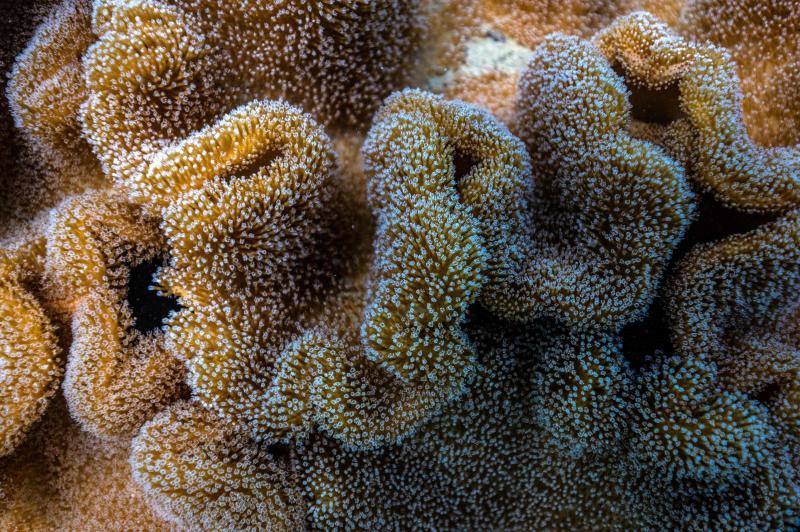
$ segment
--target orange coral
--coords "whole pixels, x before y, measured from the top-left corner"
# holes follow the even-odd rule
[[[797,173],[794,141],[795,11],[785,2],[690,0],[679,17],[682,0],[392,2],[212,2],[196,0],[64,0],[18,60],[9,92],[17,119],[38,171],[23,176],[25,200],[1,210],[20,219],[72,191],[97,184],[109,188],[70,197],[52,212],[45,240],[35,228],[0,252],[0,336],[7,362],[0,470],[0,529],[173,528],[740,529],[791,528],[800,516],[800,407]],[[396,92],[379,111],[365,140],[361,129],[383,96],[401,81],[413,56],[417,84],[483,105],[498,116],[417,90]],[[64,400],[49,400],[58,382],[58,346],[69,347]],[[416,56],[421,13],[434,18],[421,55]],[[47,316],[73,325],[56,337]],[[49,196],[27,193],[36,179]]]
[[[798,63],[800,47],[795,36],[800,29],[800,13],[795,2],[788,0],[725,0],[687,0],[683,6],[677,26],[681,33],[699,41],[709,41],[728,50],[735,64],[738,77],[741,81],[743,118],[749,137],[762,146],[791,146],[800,142],[800,115],[795,103],[799,99],[800,73]]]
[[[146,424],[133,443],[131,462],[135,478],[144,489],[146,495],[164,517],[184,527],[203,530],[234,529],[300,529],[304,518],[299,491],[290,469],[289,460],[253,445],[251,441],[219,421],[197,404],[184,402],[175,404]]]
[[[44,166],[48,180],[52,180],[57,199],[85,188],[102,183],[103,179],[98,163],[82,133],[79,109],[86,96],[81,57],[93,40],[90,21],[91,5],[88,0],[65,0],[42,23],[26,49],[17,58],[12,69],[7,89],[9,102],[16,126],[21,129],[27,142],[34,151],[40,164]]]
[[[300,105],[326,123],[359,124],[402,75],[419,29],[417,0],[396,0],[385,6],[372,2],[342,3],[338,2],[236,3],[142,0],[135,2],[102,1],[95,5],[94,26],[100,40],[91,47],[85,59],[89,92],[83,115],[88,135],[107,171],[116,179],[123,181],[143,170],[142,164],[164,145],[180,139],[238,105],[254,98],[283,98]]]
[[[159,278],[162,289],[178,295],[185,308],[172,320],[168,333],[172,350],[187,361],[190,385],[201,403],[227,421],[250,428],[256,438],[269,440],[286,430],[275,424],[268,398],[264,396],[277,369],[276,360],[285,343],[300,331],[303,320],[311,319],[333,276],[345,266],[330,246],[338,230],[333,217],[340,207],[331,142],[311,117],[285,103],[255,101],[240,108],[154,159],[141,185],[144,198],[164,207],[162,225],[173,259]]]
[[[47,271],[52,293],[60,295],[60,304],[71,314],[73,339],[70,350],[64,387],[70,411],[92,434],[107,436],[130,435],[146,420],[176,396],[183,376],[182,365],[165,347],[165,337],[157,317],[153,324],[147,312],[153,309],[142,308],[133,298],[140,287],[133,285],[134,272],[142,269],[142,283],[147,286],[148,263],[163,261],[164,243],[155,225],[143,219],[139,210],[114,193],[90,192],[69,200],[54,213],[48,231]]]
[[[119,443],[99,440],[83,430],[70,418],[62,397],[58,397],[48,409],[42,421],[34,427],[30,435],[19,449],[0,464],[0,527],[4,530],[156,530],[172,531],[177,529],[156,516],[137,485],[131,480],[131,468],[128,462],[130,442]]]
[[[0,414],[0,456],[7,455],[17,447],[33,424],[41,417],[57,389],[62,371],[59,347],[54,328],[41,305],[30,291],[28,285],[41,275],[44,241],[40,236],[11,243],[0,250]]]
[[[677,18],[683,0],[656,1],[652,0],[570,0],[559,2],[548,0],[515,0],[509,1],[479,0],[480,10],[483,19],[512,38],[528,47],[536,47],[548,34],[557,32],[586,37],[610,23],[617,17],[636,10],[646,10],[656,15],[671,21]]]
[[[92,144],[106,174],[119,181],[141,171],[146,158],[174,139],[182,137],[201,126],[209,113],[217,112],[222,97],[202,74],[211,68],[211,45],[200,32],[197,21],[178,8],[156,1],[143,0],[136,2],[97,2],[94,7],[93,28],[100,38],[89,49],[84,59],[88,96],[82,108],[85,134]]]
[[[330,141],[317,124],[298,109],[282,103],[255,101],[233,111],[214,125],[200,131],[158,156],[135,188],[142,201],[163,208],[163,230],[172,253],[170,268],[161,277],[161,282],[184,300],[200,306],[209,304],[217,298],[248,291],[250,296],[282,291],[287,299],[299,296],[298,286],[286,284],[293,275],[297,284],[302,284],[303,271],[296,266],[302,261],[312,262],[330,230],[331,215],[325,211],[334,207],[336,185],[334,157]]]
[[[443,2],[449,9],[463,19],[455,38],[447,38],[447,34],[430,36],[434,46],[443,47],[439,40],[451,41],[460,54],[450,53],[444,66],[450,71],[428,81],[435,88],[444,82],[444,93],[487,108],[506,123],[513,113],[517,81],[524,64],[518,64],[519,58],[532,52],[549,34],[557,32],[587,38],[620,16],[638,10],[645,10],[671,23],[677,20],[684,0],[564,0],[557,2],[549,0],[469,0],[462,2]],[[460,55],[460,61],[452,58]]]

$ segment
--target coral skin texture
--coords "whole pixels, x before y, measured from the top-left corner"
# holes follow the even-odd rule
[[[399,530],[794,530],[800,521],[800,0],[37,0],[9,16],[35,17],[0,39],[4,64],[2,179],[0,214],[0,530],[46,531]]]
[[[3,422],[0,428],[0,455],[8,455],[22,440],[27,430],[42,415],[57,387],[62,370],[60,362],[60,351],[54,329],[49,318],[39,302],[26,286],[35,277],[41,274],[44,241],[40,236],[30,240],[24,239],[0,250],[0,281],[2,325],[0,332],[2,351],[0,380],[3,384],[0,399]]]
[[[136,318],[130,304],[130,279],[132,270],[145,261],[153,260],[163,253],[163,239],[155,224],[143,218],[139,210],[121,197],[106,192],[88,192],[65,201],[53,214],[47,229],[48,245],[45,267],[49,278],[62,295],[59,303],[69,315],[72,336],[64,384],[64,393],[71,413],[86,430],[101,437],[131,436],[147,418],[175,397],[183,380],[183,368],[174,355],[165,348],[165,337],[161,331],[144,331],[136,327]]]

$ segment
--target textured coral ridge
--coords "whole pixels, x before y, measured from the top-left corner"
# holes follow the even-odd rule
[[[178,141],[236,106],[257,98],[286,98],[328,124],[362,124],[404,73],[419,32],[418,0],[338,2],[208,2],[200,0],[142,0],[138,1],[98,1],[94,3],[93,28],[99,38],[84,57],[88,94],[82,109],[85,130],[108,174],[118,180],[127,180],[142,171],[142,164],[167,143]]]
[[[62,3],[40,27],[37,34],[18,58],[10,74],[10,82],[7,89],[8,97],[16,126],[23,132],[39,163],[44,168],[47,181],[54,181],[53,186],[62,193],[73,193],[102,181],[103,177],[96,159],[91,152],[91,148],[83,134],[78,110],[86,97],[82,56],[93,40],[90,21],[91,3],[87,0],[77,0]]]
[[[791,437],[796,438],[798,427],[796,417],[795,390],[800,366],[797,324],[800,269],[800,213],[795,210],[776,221],[741,236],[731,237],[716,244],[697,249],[684,259],[669,289],[672,294],[669,309],[671,326],[679,351],[689,356],[705,356],[717,363],[721,380],[728,388],[752,395],[763,397],[772,414],[782,421],[781,425]],[[729,271],[738,271],[737,276],[729,275]]]
[[[794,37],[800,27],[800,12],[796,2],[784,0],[756,1],[750,0],[727,1],[713,0],[695,0],[686,4],[676,24],[682,33],[699,40],[707,40],[728,50],[736,65],[737,74],[741,80],[743,96],[742,107],[749,136],[757,143],[766,146],[792,146],[800,141],[797,130],[799,116],[796,105],[799,70],[797,64],[800,47]]]
[[[305,516],[291,462],[267,446],[295,433],[309,430],[302,415],[290,416],[292,395],[283,395],[282,381],[292,369],[295,344],[285,345],[315,321],[334,274],[345,267],[330,248],[338,227],[331,217],[340,211],[332,143],[310,116],[285,103],[255,101],[232,111],[222,119],[158,154],[148,168],[141,186],[152,208],[161,208],[163,230],[172,257],[158,278],[160,289],[177,295],[183,308],[167,320],[165,333],[171,353],[186,362],[193,401],[175,404],[146,424],[134,442],[131,458],[134,475],[162,516],[187,526],[207,529],[254,527],[297,528]],[[312,383],[301,374],[287,394],[304,393]]]
[[[642,315],[653,298],[665,265],[689,223],[693,212],[692,193],[684,177],[684,170],[655,145],[633,138],[626,128],[631,116],[625,84],[593,46],[574,37],[550,36],[538,47],[520,81],[516,119],[520,133],[533,155],[533,183],[514,237],[507,280],[490,296],[489,307],[508,318],[554,317],[576,327],[617,328]]]
[[[162,516],[190,529],[215,530],[269,529],[286,530],[302,528],[304,514],[297,485],[286,459],[276,457],[266,449],[257,446],[245,435],[219,420],[196,403],[176,403],[149,422],[133,443],[131,459],[134,479],[145,488],[148,498]]]
[[[172,255],[170,264],[158,279],[163,289],[177,294],[184,308],[170,322],[167,334],[173,351],[188,362],[190,385],[199,401],[228,421],[250,429],[256,438],[270,441],[281,438],[289,428],[277,418],[281,405],[272,392],[283,363],[278,360],[290,341],[314,322],[336,273],[342,273],[344,265],[330,245],[337,238],[335,217],[341,207],[331,141],[309,116],[286,104],[256,101],[234,111],[215,124],[195,134],[155,160],[147,174],[153,188],[145,195],[157,204],[179,197],[163,210],[163,227]]]
[[[562,454],[532,417],[540,393],[535,384],[538,351],[569,342],[554,330],[538,327],[516,329],[483,317],[492,327],[469,328],[468,334],[482,357],[467,393],[451,403],[400,444],[387,445],[375,451],[357,452],[317,436],[302,454],[307,475],[304,485],[311,502],[310,513],[315,529],[407,529],[426,528],[459,529],[582,529],[631,527],[634,519],[622,497],[626,482],[603,457],[582,458]],[[553,342],[541,340],[546,335],[554,335]]]
[[[284,268],[310,258],[302,249],[325,243],[310,241],[291,246],[291,233],[306,239],[324,235],[324,226],[310,228],[331,205],[332,155],[329,142],[307,117],[287,105],[253,102],[185,141],[166,157],[156,159],[161,171],[151,175],[217,175],[201,171],[205,162],[246,166],[274,147],[283,148],[274,160],[251,175],[222,183],[237,191],[260,187],[253,197],[260,204],[228,222],[229,209],[205,209],[226,200],[215,180],[208,181],[164,210],[164,224],[174,257],[159,282],[178,293],[186,306],[167,328],[177,351],[186,357],[195,402],[174,406],[145,425],[134,444],[131,459],[135,476],[162,514],[188,526],[296,526],[304,517],[297,466],[268,444],[306,435],[313,424],[351,448],[373,448],[406,435],[454,396],[464,394],[466,378],[476,369],[472,347],[460,327],[468,304],[476,299],[487,263],[479,222],[457,198],[453,151],[457,148],[472,153],[480,162],[462,181],[463,197],[477,198],[480,191],[491,189],[496,202],[504,202],[528,167],[523,146],[484,112],[420,92],[404,92],[390,99],[381,111],[364,149],[371,186],[370,201],[378,217],[378,235],[366,282],[371,288],[363,317],[346,295],[305,334],[291,323],[292,315],[315,303],[304,298],[303,268]],[[232,238],[264,209],[276,210],[296,230],[273,234],[257,226],[247,229],[265,240],[228,247]],[[211,243],[191,241],[217,259],[211,270],[206,263],[193,261],[180,242],[192,235],[194,219],[199,227],[238,231],[208,235]],[[225,160],[213,147],[247,146],[238,159]],[[418,156],[421,165],[397,164],[403,154]],[[248,249],[263,250],[257,262],[230,264],[248,259]],[[210,294],[202,279],[216,278],[220,291]],[[421,149],[433,140],[434,147],[418,154],[405,143]],[[277,197],[264,192],[279,184]],[[230,142],[227,132],[245,135]],[[159,181],[182,185],[180,178]],[[226,216],[219,224],[210,215]],[[196,286],[188,281],[202,273]],[[268,251],[279,253],[272,261]]]
[[[16,60],[7,98],[32,168],[19,183],[37,182],[39,214],[0,232],[0,528],[13,530],[590,529],[790,529],[800,523],[800,217],[797,181],[797,3],[780,0],[757,2],[615,0],[430,2],[426,1],[208,2],[201,0],[66,0],[54,9]],[[478,105],[411,88],[399,90],[414,57],[415,80]],[[466,58],[441,85],[425,78],[446,68],[441,59]],[[423,14],[435,31],[424,35]]]
[[[742,98],[735,66],[727,52],[714,46],[689,42],[676,35],[652,16],[643,13],[620,19],[595,37],[595,41],[609,59],[616,63],[633,82],[652,90],[663,89],[671,83],[677,84],[681,109],[692,127],[691,160],[694,177],[704,188],[712,191],[719,200],[746,211],[771,211],[782,210],[798,204],[798,175],[800,164],[796,147],[761,147],[750,138],[742,116]]]
[[[44,239],[37,235],[22,235],[15,241],[9,242],[0,249],[0,355],[0,433],[0,456],[10,454],[22,440],[30,427],[41,417],[55,392],[61,375],[60,350],[53,325],[31,289],[41,276],[44,248]]]
[[[363,148],[371,208],[378,219],[373,262],[367,281],[370,291],[359,331],[344,330],[323,344],[331,351],[317,356],[321,360],[321,381],[312,394],[320,410],[321,427],[351,446],[371,448],[398,439],[440,409],[441,405],[463,393],[465,384],[475,368],[475,350],[461,329],[469,305],[475,302],[496,261],[491,255],[503,242],[490,243],[503,219],[491,219],[491,215],[512,211],[528,169],[528,157],[520,143],[484,111],[419,91],[407,90],[389,97],[377,115]],[[465,156],[475,163],[460,176],[457,159]]]
[[[147,330],[139,324],[131,306],[131,271],[147,261],[160,261],[164,251],[164,242],[156,224],[143,218],[138,208],[112,192],[89,192],[68,200],[53,213],[48,227],[47,274],[53,286],[51,292],[69,315],[72,334],[63,390],[71,413],[88,432],[105,437],[132,435],[142,423],[177,395],[183,376],[182,364],[165,347],[165,334],[160,330]]]

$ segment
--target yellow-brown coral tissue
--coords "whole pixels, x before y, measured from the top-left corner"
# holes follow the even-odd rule
[[[800,523],[800,0],[35,0],[13,4],[0,19],[0,60],[3,66],[0,141],[0,529],[17,531],[257,530],[792,530]]]

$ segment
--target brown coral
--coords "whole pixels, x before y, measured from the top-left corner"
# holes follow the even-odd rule
[[[65,0],[42,23],[26,49],[17,58],[12,69],[7,89],[10,106],[16,125],[22,132],[50,184],[56,199],[104,182],[98,163],[82,133],[79,109],[86,96],[81,57],[93,40],[90,21],[91,3],[87,0]]]
[[[553,418],[529,416],[544,406],[554,413],[566,404],[560,398],[579,386],[556,386],[544,394],[537,375],[548,358],[582,362],[582,347],[591,346],[593,341],[566,337],[549,327],[536,326],[516,331],[483,315],[467,328],[483,357],[470,390],[400,443],[369,452],[357,452],[317,436],[303,452],[306,496],[310,502],[310,519],[315,528],[415,527],[533,529],[571,527],[586,529],[609,527],[636,528],[680,526],[731,527],[780,527],[790,524],[798,509],[797,479],[758,402],[720,389],[712,364],[670,357],[643,371],[635,386],[620,389],[624,397],[614,425],[605,425],[618,431],[605,448],[598,444],[589,455],[552,445],[552,434],[565,444],[568,431],[554,432]],[[611,420],[609,411],[587,401],[583,419],[596,416],[586,427]],[[620,347],[617,341],[605,340],[611,354]],[[627,365],[620,357],[618,364],[624,371]],[[574,423],[566,414],[561,419]]]
[[[450,102],[419,91],[404,91],[389,98],[378,114],[363,149],[370,190],[370,200],[379,222],[369,283],[371,290],[361,325],[360,338],[345,332],[317,357],[322,360],[321,386],[313,391],[322,427],[348,444],[360,447],[372,447],[402,437],[439,409],[444,402],[462,393],[475,362],[471,346],[460,328],[469,305],[475,301],[487,276],[502,266],[502,252],[493,257],[488,252],[503,246],[505,216],[512,211],[527,173],[527,157],[519,142],[486,113],[458,102]]]
[[[331,217],[326,211],[334,208],[336,185],[334,156],[330,141],[318,125],[298,109],[282,103],[255,101],[233,111],[217,122],[158,155],[136,187],[136,194],[141,201],[163,209],[163,230],[172,254],[170,267],[160,281],[185,301],[202,306],[213,302],[214,298],[248,291],[251,296],[282,291],[285,300],[300,295],[297,286],[285,284],[294,274],[297,284],[313,282],[299,279],[304,272],[296,267],[304,261],[313,262],[318,248],[324,248]]]
[[[713,46],[691,43],[671,32],[669,28],[647,13],[637,13],[618,20],[595,37],[595,41],[609,59],[620,67],[629,79],[650,89],[662,89],[669,84],[676,84],[682,110],[694,129],[691,176],[705,189],[711,190],[719,201],[745,211],[760,212],[779,212],[798,204],[798,156],[796,147],[761,147],[748,136],[742,113],[742,98],[735,66],[726,52]]]
[[[685,35],[700,41],[709,41],[728,50],[735,64],[738,77],[741,81],[743,119],[749,136],[756,143],[763,146],[792,146],[800,142],[800,114],[795,104],[799,97],[800,71],[798,64],[800,49],[796,36],[800,28],[800,10],[795,2],[788,0],[738,0],[730,1],[708,0],[688,0],[683,7],[676,27]]]
[[[51,215],[43,291],[39,285],[41,238],[21,256],[13,248],[0,267],[0,288],[8,286],[9,336],[32,331],[20,313],[68,315],[74,330],[58,335],[70,349],[66,395],[74,425],[59,400],[19,424],[14,451],[0,459],[0,528],[216,528],[646,529],[791,528],[799,517],[800,413],[796,181],[793,111],[795,13],[783,2],[689,1],[677,29],[699,41],[707,37],[731,50],[683,39],[646,13],[621,18],[589,42],[581,40],[620,13],[645,7],[674,24],[680,1],[424,2],[436,18],[422,62],[446,59],[463,43],[466,60],[455,73],[419,64],[420,82],[483,104],[524,137],[520,142],[486,112],[411,89],[396,94],[379,110],[358,161],[361,124],[402,73],[417,36],[417,2],[208,2],[204,0],[95,0],[92,25],[98,39],[80,62],[87,39],[88,3],[53,19],[76,44],[48,50],[61,37],[44,29],[21,59],[16,83],[35,77],[19,94],[42,92],[47,105],[30,108],[27,140],[57,149],[71,172],[87,151],[71,134],[80,102],[84,131],[113,183],[109,190],[71,197]],[[303,110],[262,97],[286,97],[332,128],[333,142]],[[169,304],[164,296],[178,297],[183,307],[169,318]],[[142,424],[128,465],[129,438]],[[540,43],[526,72],[521,66]],[[30,57],[45,57],[37,71]]]
[[[181,138],[201,126],[209,113],[218,112],[221,97],[201,74],[211,68],[210,45],[200,32],[196,20],[178,8],[156,1],[143,0],[136,2],[99,2],[94,6],[93,27],[99,38],[89,49],[84,59],[88,96],[82,108],[84,130],[104,168],[105,173],[118,181],[141,171],[145,158],[173,140]]]
[[[219,421],[197,404],[181,402],[175,404],[146,424],[134,441],[131,456],[134,478],[144,487],[146,495],[164,517],[185,527],[202,530],[235,529],[267,529],[288,530],[302,527],[304,515],[297,483],[290,470],[290,459],[253,445],[252,441]]]
[[[647,373],[640,384],[644,388],[632,406],[638,418],[634,426],[635,437],[631,446],[636,467],[657,472],[665,479],[677,481],[688,479],[710,481],[724,481],[763,461],[767,452],[766,441],[770,434],[765,409],[740,394],[723,391],[718,388],[714,365],[698,357],[668,358],[655,369]]]
[[[286,430],[275,424],[268,398],[264,396],[277,369],[276,360],[284,347],[310,320],[334,275],[345,266],[330,245],[339,230],[334,217],[341,207],[331,142],[311,117],[284,103],[256,101],[240,108],[157,157],[147,171],[142,197],[163,208],[163,227],[172,256],[169,267],[158,277],[163,290],[178,295],[185,308],[172,320],[168,332],[171,349],[188,362],[190,384],[200,403],[227,421],[251,429],[256,439],[272,439]]]
[[[70,417],[62,397],[57,397],[26,440],[15,453],[0,462],[0,525],[3,530],[158,530],[171,531],[177,529],[156,516],[145,499],[141,490],[131,478],[131,469],[128,463],[130,441],[118,443],[101,440],[82,430]]]
[[[159,317],[152,319],[146,312],[152,311],[135,299],[141,289],[151,282],[149,268],[163,260],[164,244],[156,226],[142,217],[139,210],[114,193],[91,192],[69,200],[54,213],[48,229],[47,271],[53,293],[59,296],[59,304],[71,315],[73,340],[71,344],[64,387],[70,411],[92,434],[107,436],[130,435],[146,420],[176,396],[183,376],[182,365],[165,347],[165,340]],[[159,302],[154,310],[164,312],[168,307],[158,308]]]
[[[529,54],[551,33],[560,33],[587,38],[610,23],[617,17],[639,10],[645,10],[671,23],[677,20],[684,0],[564,0],[557,2],[550,0],[468,0],[461,2],[444,2],[449,21],[460,21],[456,39],[447,39],[447,33],[429,37],[436,47],[447,49],[439,41],[456,41],[452,45],[459,53],[451,51],[444,62],[445,72],[431,81],[434,88],[444,82],[444,94],[486,107],[505,123],[513,112],[517,81],[524,64],[516,64],[520,56]]]
[[[40,236],[9,243],[0,250],[0,415],[0,456],[7,455],[15,449],[30,428],[43,414],[58,386],[62,372],[59,344],[49,318],[40,303],[31,292],[29,285],[40,277],[44,252],[44,241]]]
[[[642,491],[628,491],[630,502],[644,524],[653,528],[676,527],[698,529],[724,527],[733,529],[750,528],[783,528],[796,519],[800,503],[797,474],[792,467],[787,450],[776,437],[763,406],[737,392],[729,392],[720,388],[713,363],[690,357],[673,357],[665,360],[646,374],[641,383],[642,391],[630,406],[635,413],[631,445],[632,481],[642,486]]]
[[[318,435],[302,451],[304,475],[303,484],[309,504],[309,520],[314,529],[432,528],[457,529],[535,529],[635,527],[636,516],[629,511],[623,496],[624,482],[607,457],[594,455],[590,459],[566,456],[549,444],[549,438],[530,416],[540,393],[535,386],[535,368],[528,352],[551,343],[542,338],[552,330],[538,327],[515,331],[486,316],[479,316],[480,325],[467,325],[469,335],[485,362],[476,366],[474,379],[464,396],[446,405],[442,412],[419,426],[415,432],[399,443],[387,445],[373,451],[359,452]]]
[[[788,405],[782,402],[792,393],[800,368],[800,340],[797,323],[800,281],[800,213],[792,211],[777,221],[741,235],[733,236],[714,244],[699,247],[683,260],[670,285],[669,315],[676,349],[685,356],[707,356],[719,365],[720,377],[725,386],[781,406],[784,416]]]
[[[417,1],[397,0],[385,5],[372,2],[228,3],[221,5],[211,2],[142,0],[135,2],[100,1],[95,7],[94,26],[101,39],[91,47],[85,59],[90,96],[83,111],[86,131],[109,174],[122,181],[143,170],[142,164],[166,144],[178,140],[240,104],[255,98],[287,98],[327,123],[353,124],[362,122],[401,76],[419,28]]]
[[[516,320],[548,316],[575,327],[618,328],[642,315],[654,296],[666,262],[688,226],[693,211],[692,194],[684,178],[683,169],[656,146],[633,138],[626,129],[630,111],[625,85],[593,46],[577,38],[558,35],[547,38],[538,48],[520,82],[517,126],[533,157],[534,181],[508,251],[510,264],[504,280],[484,298],[491,310]]]
[[[610,23],[616,18],[636,10],[645,10],[669,21],[674,21],[678,16],[683,0],[569,0],[558,2],[547,0],[513,0],[509,1],[487,0],[479,0],[482,18],[495,28],[528,47],[534,48],[549,34],[558,32],[586,38]]]
[[[267,291],[274,298],[253,308],[248,302],[258,300],[263,281],[246,276],[247,266],[234,269],[248,291],[236,296],[239,286],[228,287],[225,306],[196,307],[179,315],[175,338],[180,352],[190,353],[191,384],[206,406],[237,423],[248,425],[259,440],[294,432],[305,432],[313,421],[353,446],[370,446],[402,436],[437,409],[445,399],[461,392],[472,365],[468,344],[457,328],[469,302],[476,298],[485,262],[480,223],[454,197],[455,169],[451,160],[455,148],[477,159],[479,164],[460,180],[461,196],[472,203],[475,213],[486,212],[486,235],[501,231],[491,226],[489,212],[502,212],[521,182],[527,159],[520,145],[483,113],[418,92],[406,92],[387,102],[365,150],[371,181],[371,195],[380,226],[370,280],[371,294],[362,325],[360,342],[353,330],[359,306],[351,297],[337,298],[320,331],[312,331],[280,353],[279,347],[291,340],[293,328],[281,325],[296,319],[302,290],[286,291],[292,298],[275,297],[275,287]],[[402,153],[419,157],[425,166],[397,166]],[[303,195],[303,199],[322,192],[323,181]],[[276,264],[292,260],[291,247],[279,247],[287,253]],[[175,217],[176,227],[182,229],[191,217]],[[262,279],[279,280],[284,277],[274,271]],[[248,246],[237,246],[220,253],[240,252]],[[187,203],[193,210],[197,203],[190,193]],[[275,426],[276,418],[289,426]],[[217,247],[202,245],[203,252]],[[285,231],[275,235],[285,241]],[[313,210],[313,201],[302,205]],[[290,307],[281,306],[281,301],[290,301]],[[360,285],[356,271],[354,286]],[[291,414],[286,404],[295,405]],[[172,213],[167,209],[167,225]],[[193,271],[192,266],[177,271]]]

